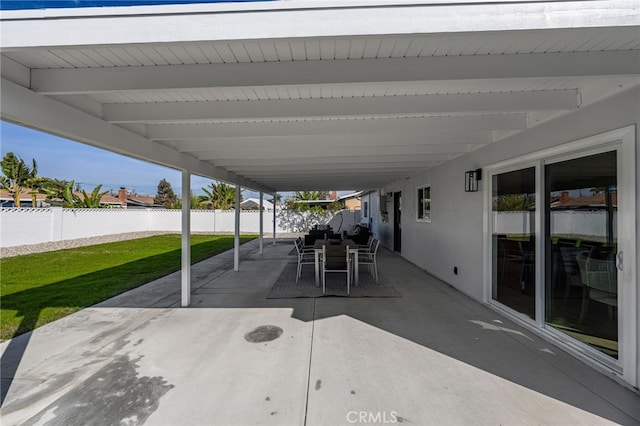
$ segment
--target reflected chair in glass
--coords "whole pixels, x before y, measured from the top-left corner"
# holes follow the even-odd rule
[[[565,273],[565,286],[564,303],[566,304],[571,292],[571,287],[583,287],[583,282],[581,278],[579,267],[577,261],[577,256],[583,253],[588,253],[589,250],[582,247],[577,247],[573,246],[560,246],[559,248],[561,256],[563,268]]]
[[[346,273],[347,296],[350,294],[351,275],[352,273],[351,258],[347,245],[337,244],[339,245],[322,245],[322,288],[323,294],[325,294],[326,288],[326,277],[327,273]]]
[[[589,301],[592,300],[609,305],[609,315],[613,318],[614,309],[618,307],[617,286],[617,273],[615,261],[612,257],[602,259],[591,257],[585,251],[577,256],[577,261],[579,268],[582,281],[584,285],[584,292],[579,322],[582,323],[588,313]]]
[[[377,284],[378,282],[377,255],[380,242],[376,239],[374,239],[371,245],[371,249],[360,249],[358,252],[359,259],[358,260],[359,266],[364,264],[369,266],[370,272],[374,278]]]

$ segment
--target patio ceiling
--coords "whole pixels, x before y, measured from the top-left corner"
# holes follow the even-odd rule
[[[27,20],[3,13],[2,51],[3,103],[2,118],[154,162],[265,191],[373,189],[427,169],[640,83],[640,25],[624,25],[564,27],[552,24],[544,28],[419,33],[361,34],[348,27],[340,34],[300,37],[274,32],[268,37],[255,38],[244,28],[233,36],[214,35],[205,40],[147,41],[137,43],[101,40],[88,29],[87,40],[65,41],[63,34],[25,44],[15,34]],[[52,19],[34,20],[31,25],[56,26]],[[473,19],[472,10],[457,9],[458,15]],[[40,108],[53,114],[49,119],[36,116]],[[159,31],[159,23],[149,22],[149,32]],[[27,111],[18,104],[27,103],[37,111]],[[125,18],[107,15],[107,22]],[[154,14],[139,19],[160,19]],[[220,19],[219,13],[205,19]]]

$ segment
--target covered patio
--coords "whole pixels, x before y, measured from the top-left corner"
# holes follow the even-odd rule
[[[242,272],[233,272],[233,252],[228,252],[193,266],[192,309],[180,309],[179,272],[50,324],[2,345],[3,352],[28,341],[22,360],[3,356],[10,363],[19,363],[15,376],[2,380],[10,389],[2,409],[3,424],[93,424],[238,425],[261,424],[288,425],[409,424],[638,424],[640,420],[639,396],[510,320],[438,280],[388,250],[381,253],[381,269],[402,296],[398,298],[326,298],[265,299],[267,293],[287,263],[296,261],[290,254],[292,242],[282,240],[267,246],[261,256],[257,241],[242,246]]]
[[[14,419],[48,418],[57,406],[87,405],[81,397],[121,370],[136,371],[149,395],[138,401],[142,410],[119,418],[125,422],[145,418],[151,423],[219,423],[330,424],[350,422],[348,411],[395,412],[395,420],[418,423],[596,423],[604,419],[627,424],[639,421],[637,389],[640,318],[637,274],[639,245],[637,222],[640,156],[637,128],[640,124],[640,8],[637,1],[466,1],[370,0],[359,2],[286,1],[2,12],[1,119],[182,171],[182,273],[46,328],[12,343],[23,351],[7,401]],[[263,299],[293,245],[256,243],[257,254],[240,248],[201,267],[189,268],[189,180],[194,173],[267,194],[300,190],[364,190],[362,219],[388,251],[380,260],[402,299]],[[611,353],[605,353],[570,335],[547,314],[552,303],[551,210],[552,187],[544,180],[555,163],[568,176],[560,182],[588,181],[591,165],[577,175],[574,160],[591,156],[609,157],[606,191],[616,190],[616,225],[600,227],[615,248],[615,312],[609,325]],[[519,299],[526,293],[529,310],[501,300],[496,293],[497,207],[500,177],[515,172],[527,209],[515,233],[528,238],[533,259],[519,267],[513,290]],[[243,336],[262,324],[279,326],[284,333],[274,341],[248,345]],[[72,355],[44,357],[53,342]],[[574,193],[598,188],[588,183],[569,187]],[[477,177],[471,188],[462,185],[471,172]],[[60,393],[50,390],[59,370]],[[67,366],[49,370],[56,357]],[[94,324],[89,330],[74,317]],[[139,385],[121,382],[121,389]]]

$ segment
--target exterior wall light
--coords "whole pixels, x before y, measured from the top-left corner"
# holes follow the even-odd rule
[[[482,173],[480,168],[478,169],[465,172],[465,192],[478,192],[478,181],[480,181],[482,177]]]

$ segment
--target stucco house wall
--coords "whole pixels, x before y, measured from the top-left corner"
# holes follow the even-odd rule
[[[501,140],[400,182],[396,182],[383,189],[389,194],[402,190],[402,256],[408,260],[475,299],[483,300],[483,262],[484,238],[483,221],[486,180],[479,181],[479,192],[464,192],[464,171],[480,168],[542,150],[631,125],[636,126],[636,170],[640,169],[640,152],[638,138],[638,130],[640,123],[640,88],[636,88],[579,109],[562,117],[536,126],[523,133]],[[416,222],[416,187],[431,183],[432,223]],[[389,204],[389,222],[382,221],[379,213],[375,215],[377,234],[386,248],[393,249],[393,208]],[[636,211],[640,211],[640,174],[636,172],[636,192],[635,197]],[[640,227],[636,218],[636,252],[640,252],[638,233]],[[637,328],[640,331],[640,316],[635,312]],[[635,262],[635,271],[638,267],[638,259],[626,259],[626,262]],[[640,306],[640,292],[636,291],[638,298],[636,306]],[[458,275],[454,274],[454,267],[458,267]]]

